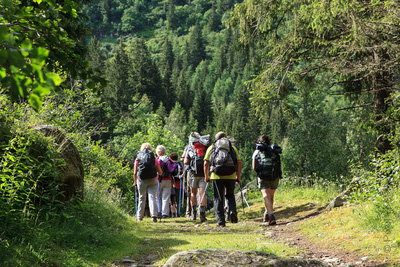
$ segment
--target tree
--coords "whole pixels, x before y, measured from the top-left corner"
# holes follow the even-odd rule
[[[197,23],[191,30],[190,32],[188,44],[188,65],[193,65],[191,66],[196,67],[202,60],[206,58],[205,47],[205,42],[202,36],[201,29],[200,27]]]
[[[140,38],[134,38],[129,44],[128,49],[132,62],[132,67],[130,73],[129,83],[133,85],[135,92],[141,95],[146,94],[152,102],[154,107],[157,107],[161,101],[165,101],[166,97],[167,97],[163,87],[162,86],[162,81],[160,75],[159,70],[155,64],[152,59],[149,51],[144,40]]]
[[[243,45],[249,46],[254,40],[264,55],[265,67],[262,73],[253,82],[253,104],[260,106],[267,104],[265,98],[273,98],[280,93],[287,81],[297,82],[315,78],[319,73],[324,72],[330,74],[328,78],[332,85],[338,84],[343,88],[343,92],[355,96],[362,94],[370,94],[374,97],[372,102],[360,103],[359,107],[372,105],[374,109],[374,125],[378,136],[376,147],[380,153],[384,153],[391,148],[388,138],[391,128],[383,116],[391,104],[390,99],[392,91],[398,85],[399,80],[395,78],[399,71],[400,56],[397,52],[400,44],[396,34],[400,29],[399,5],[394,1],[342,1],[338,0],[330,1],[321,0],[315,1],[296,0],[291,2],[276,0],[267,2],[251,0],[238,5],[230,24],[238,29],[240,33],[240,40]]]
[[[79,41],[87,32],[82,23],[79,11],[79,1],[66,0],[61,2],[36,0],[29,4],[18,1],[0,1],[0,85],[12,99],[16,100],[20,97],[27,99],[34,109],[40,108],[43,96],[47,94],[63,82],[61,75],[67,74],[73,79],[78,78],[104,82],[97,74],[88,68],[82,56],[84,50]],[[95,83],[91,82],[87,85],[93,87]]]
[[[131,105],[136,92],[134,87],[130,80],[130,74],[132,67],[131,61],[127,53],[125,46],[121,40],[115,54],[115,57],[111,59],[107,66],[107,70],[106,74],[109,82],[107,87],[105,89],[104,95],[107,103],[117,114],[128,110],[129,105]]]

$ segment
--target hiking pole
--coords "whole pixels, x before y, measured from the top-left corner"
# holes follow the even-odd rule
[[[161,214],[161,182],[158,182],[159,188],[159,206],[158,210],[159,214],[159,219],[161,220],[162,215]]]
[[[243,199],[245,201],[249,209],[250,212],[251,210],[251,209],[245,197],[244,196],[244,195],[241,188],[240,184],[238,184],[240,192],[241,192],[242,200],[242,207],[244,204],[243,203]],[[243,209],[244,211],[244,208]]]
[[[202,197],[199,204],[199,210],[200,208],[200,207],[205,196],[207,191],[208,183],[206,183],[206,186]]]
[[[135,186],[135,208],[136,220],[138,220],[138,206],[137,191],[137,186]]]

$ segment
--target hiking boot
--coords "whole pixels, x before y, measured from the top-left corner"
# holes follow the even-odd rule
[[[205,218],[205,213],[202,213],[201,211],[200,216],[200,221],[203,222],[207,221],[206,216]]]
[[[157,217],[152,217],[152,222],[156,223],[157,221]]]
[[[230,222],[233,223],[237,223],[238,221],[237,214],[235,212],[231,212],[230,217]]]
[[[168,215],[164,215],[163,214],[162,219],[166,219],[170,217]]]
[[[273,214],[269,216],[269,225],[276,225],[276,220],[274,215]]]
[[[265,212],[263,216],[263,222],[269,222],[269,217],[267,212]]]
[[[191,217],[190,216],[190,220],[196,220],[197,216],[197,213],[193,213]]]

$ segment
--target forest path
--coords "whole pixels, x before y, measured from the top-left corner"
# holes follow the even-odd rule
[[[310,237],[300,231],[301,229],[298,224],[305,220],[311,220],[315,217],[327,212],[324,207],[321,206],[314,203],[304,203],[297,205],[294,203],[288,206],[275,206],[277,221],[277,225],[273,226],[266,226],[263,234],[267,236],[272,240],[276,242],[280,242],[296,248],[301,252],[295,258],[308,259],[316,259],[334,266],[364,266],[366,267],[389,266],[375,262],[368,257],[360,255],[356,255],[352,252],[339,249],[329,245],[333,242],[341,242],[332,240],[326,239],[324,244],[320,244],[312,241]],[[257,220],[252,223],[259,223]]]
[[[156,223],[152,223],[146,220],[140,223],[149,224],[148,227],[153,228],[149,231],[154,231],[155,238],[149,238],[146,242],[153,243],[152,248],[135,260],[137,264],[131,265],[118,265],[121,266],[161,266],[157,263],[161,258],[160,254],[155,252],[161,248],[166,250],[173,248],[175,253],[181,250],[170,242],[180,242],[170,240],[168,245],[157,245],[153,240],[160,238],[160,235],[166,234],[166,228],[170,234],[170,238],[176,233],[189,235],[208,236],[213,235],[238,236],[251,233],[253,243],[258,247],[273,245],[279,243],[293,248],[297,253],[288,254],[289,257],[301,259],[316,259],[331,265],[344,267],[357,266],[369,267],[378,266],[389,266],[374,262],[368,257],[356,253],[338,249],[337,243],[341,242],[330,240],[326,237],[325,244],[317,243],[301,231],[301,222],[312,219],[325,213],[325,207],[320,204],[305,202],[299,202],[298,200],[290,203],[276,203],[275,208],[275,213],[277,220],[277,225],[270,226],[262,221],[262,216],[264,209],[261,203],[252,204],[250,208],[239,203],[237,207],[239,221],[236,225],[228,222],[224,228],[216,227],[216,222],[212,212],[207,215],[208,221],[204,223],[200,223],[199,219],[192,221],[186,218],[172,218],[164,219]],[[200,245],[199,246],[193,245],[194,249],[205,248]],[[214,242],[209,248],[218,247]],[[332,242],[336,242],[336,246],[329,246]],[[238,248],[231,247],[233,250]],[[169,254],[168,258],[173,255]]]

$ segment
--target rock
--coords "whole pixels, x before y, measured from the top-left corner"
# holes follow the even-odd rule
[[[341,193],[330,202],[330,204],[325,209],[329,211],[337,207],[343,206],[346,202],[346,198],[353,192],[360,187],[359,181],[360,183],[360,178],[356,177],[350,182],[350,183],[346,190]]]
[[[38,130],[46,136],[51,137],[54,141],[54,145],[60,153],[65,163],[65,166],[62,166],[60,172],[61,173],[60,190],[64,192],[64,194],[59,196],[59,200],[64,202],[70,200],[73,196],[77,196],[78,198],[83,199],[84,183],[84,171],[82,162],[78,151],[74,144],[65,136],[63,132],[58,129],[57,127],[48,125],[39,125],[32,128]]]
[[[308,267],[329,266],[317,260],[287,259],[280,259],[273,255],[256,251],[245,251],[225,249],[198,249],[200,250],[195,250],[180,252],[174,255],[163,265],[164,267],[193,266],[225,267],[238,266],[275,266]]]

